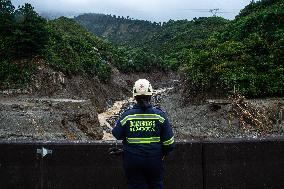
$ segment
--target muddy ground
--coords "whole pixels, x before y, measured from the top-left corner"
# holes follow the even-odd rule
[[[247,100],[254,109],[265,109],[265,113],[271,122],[272,127],[266,131],[260,131],[248,122],[247,127],[239,123],[244,120],[234,113],[234,108],[231,103],[218,103],[213,106],[211,102],[196,104],[185,104],[180,92],[182,82],[180,84],[178,74],[158,72],[135,74],[123,74],[114,68],[112,69],[113,75],[110,83],[106,84],[102,83],[96,78],[89,78],[81,76],[66,76],[62,73],[54,71],[46,67],[40,67],[37,74],[33,79],[30,85],[23,90],[8,90],[0,92],[0,140],[42,140],[46,141],[59,140],[77,140],[81,141],[100,140],[114,140],[110,133],[115,121],[124,110],[132,106],[134,102],[131,98],[131,92],[133,84],[137,79],[142,78],[149,79],[157,93],[153,97],[153,105],[158,106],[167,113],[175,133],[177,139],[229,138],[252,138],[284,135],[283,113],[284,115],[284,98]]]
[[[218,99],[211,99],[211,101],[216,101],[217,103],[213,105],[211,103],[193,104],[184,104],[182,98],[177,90],[172,90],[162,96],[161,107],[167,112],[173,127],[177,139],[193,139],[216,138],[254,138],[263,137],[284,136],[284,123],[282,115],[284,112],[284,99],[269,99],[247,100],[248,103],[254,108],[258,109],[260,108],[270,110],[267,114],[272,123],[272,128],[269,129],[271,130],[261,131],[251,125],[247,124],[247,127],[243,127],[240,123],[239,117],[234,114],[233,108],[231,103],[224,103]]]
[[[92,105],[90,101],[83,101],[67,99],[42,99],[30,98],[18,100],[4,99],[0,100],[0,139],[11,140],[43,140],[47,141],[54,140],[79,140],[83,141],[92,140],[100,140],[103,136],[103,131],[99,124],[96,110]]]
[[[109,108],[113,107],[114,103],[130,97],[133,84],[134,81],[140,78],[146,78],[153,82],[155,87],[167,85],[172,81],[175,75],[170,73],[155,72],[148,74],[123,74],[114,68],[112,70],[113,74],[111,80],[108,84],[102,83],[96,78],[90,78],[82,76],[67,76],[60,72],[57,72],[47,67],[41,66],[29,85],[23,89],[12,89],[0,91],[0,140],[41,140],[45,141],[72,140],[86,141],[103,139],[105,131],[105,123],[101,125],[97,116],[103,113]],[[112,126],[107,129],[110,130]]]
[[[161,109],[167,114],[175,134],[175,138],[180,140],[201,139],[228,138],[251,138],[284,136],[283,107],[284,103],[284,99],[268,99],[246,100],[253,108],[269,110],[266,114],[271,122],[271,128],[264,131],[257,128],[252,125],[246,124],[246,126],[241,125],[239,117],[234,114],[234,109],[232,103],[225,99],[227,103],[223,103],[224,99],[219,103],[212,105],[212,103],[192,104],[185,104],[181,95],[178,89],[170,87],[161,89],[152,97],[152,104],[159,107]],[[111,140],[115,139],[111,135],[111,130],[110,126],[114,126],[115,122],[122,113],[127,109],[132,107],[135,102],[131,98],[128,100],[120,101],[116,105],[114,109],[109,109],[105,115],[106,121],[108,122],[107,127],[103,123],[105,130],[104,140]],[[220,102],[220,99],[211,99],[211,101]]]

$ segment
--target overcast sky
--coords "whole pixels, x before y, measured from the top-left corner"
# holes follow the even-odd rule
[[[141,19],[153,21],[167,21],[170,19],[177,20],[182,19],[186,19],[190,20],[195,17],[208,16],[212,15],[209,11],[209,9],[219,8],[220,10],[218,15],[228,19],[232,19],[252,0],[11,0],[14,6],[22,5],[27,2],[33,5],[37,11],[42,12],[58,12],[91,13],[96,13],[113,14],[123,16],[129,16],[136,19]]]

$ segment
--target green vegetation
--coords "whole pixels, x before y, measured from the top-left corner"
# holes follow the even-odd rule
[[[33,11],[33,6],[26,4],[16,10],[10,1],[4,0],[0,0],[0,70],[0,87],[9,87],[17,84],[21,85],[28,81],[30,77],[34,70],[34,65],[30,59],[35,56],[43,54],[44,48],[48,38],[48,32],[46,26],[46,21],[40,17],[39,17],[37,13]]]
[[[0,15],[0,19],[1,47],[0,45],[1,58],[9,59],[10,57],[17,58],[28,58],[42,53],[47,40],[48,33],[46,27],[46,21],[40,17],[36,12],[34,12],[33,8],[30,4],[26,4],[16,10],[13,6],[10,1],[2,0],[0,2],[1,10]]]
[[[200,48],[200,43],[215,31],[218,30],[228,23],[228,21],[222,18],[216,17],[210,18],[201,18],[190,21],[185,20],[179,21],[170,21],[165,23],[157,30],[154,33],[144,36],[146,40],[139,38],[138,34],[135,36],[136,40],[141,42],[139,46],[133,47],[132,41],[124,40],[126,45],[119,47],[117,55],[122,55],[118,61],[114,61],[113,63],[121,72],[143,72],[151,70],[177,70],[182,63],[182,58],[189,48]],[[100,26],[100,22],[109,23],[106,21],[100,21],[98,24],[96,20],[93,22],[89,22],[89,26]],[[144,26],[142,21],[136,21],[142,31],[147,30]],[[95,33],[106,32],[101,27],[99,31],[94,31]],[[118,36],[118,39],[124,39],[124,34]],[[101,19],[109,18],[105,15],[105,17],[101,16]],[[118,24],[120,19],[116,18]],[[98,15],[94,16],[92,13],[93,17],[98,17]],[[108,27],[111,27],[112,21]],[[112,40],[113,36],[108,40]],[[133,20],[129,20],[130,23]]]
[[[91,76],[97,75],[101,81],[107,82],[110,77],[111,71],[108,62],[111,58],[111,46],[93,35],[80,26],[74,21],[67,18],[62,17],[60,18],[49,22],[48,26],[50,33],[49,39],[45,54],[46,60],[49,65],[57,70],[61,71],[68,75],[81,74],[87,74]]]
[[[219,32],[213,34],[206,40],[202,44],[202,48],[198,51],[195,49],[190,50],[184,58],[185,64],[183,68],[186,74],[187,86],[185,90],[187,94],[212,93],[227,94],[235,89],[239,92],[250,97],[275,96],[279,96],[283,95],[284,83],[284,67],[283,63],[284,59],[284,4],[283,0],[264,0],[249,4],[236,18],[236,19],[230,22],[226,28]]]
[[[119,63],[113,62],[121,71],[128,72],[146,71],[156,69],[169,70],[180,70],[184,77],[185,84],[184,90],[185,96],[194,96],[202,94],[221,96],[227,95],[234,91],[240,92],[244,95],[251,97],[274,96],[283,95],[284,83],[284,70],[283,65],[284,51],[283,47],[284,35],[284,9],[283,0],[263,0],[255,2],[253,0],[249,5],[242,10],[235,20],[229,21],[219,17],[201,18],[196,18],[191,21],[184,20],[176,21],[171,20],[166,23],[154,24],[122,18],[117,18],[116,16],[87,14],[77,17],[76,20],[88,28],[93,32],[117,44],[125,44],[119,49],[117,54],[122,55]],[[138,33],[131,32],[130,28],[139,28]],[[122,24],[129,24],[126,30]],[[133,23],[138,25],[131,25]],[[153,30],[149,29],[151,26]]]
[[[56,20],[48,22],[37,14],[29,3],[15,9],[10,0],[0,0],[0,53],[0,88],[20,87],[28,82],[32,74],[34,74],[38,63],[43,62],[51,67],[68,75],[84,74],[91,77],[96,76],[103,82],[107,82],[111,75],[111,71],[109,62],[115,61],[119,65],[120,56],[112,45],[96,37],[83,28],[73,20],[65,18],[60,18]]]
[[[150,21],[140,20],[135,20],[129,17],[126,17],[113,15],[95,14],[92,13],[80,15],[74,18],[75,20],[91,32],[100,37],[104,38],[117,45],[121,45],[125,46],[136,47],[140,45],[148,39],[154,32],[158,31],[161,27],[161,23],[155,23],[157,22],[151,23]]]
[[[1,9],[0,16],[0,84],[8,86],[12,83],[26,82],[35,69],[35,63],[37,59],[43,59],[45,63],[55,69],[63,72],[68,75],[81,74],[92,76],[98,76],[101,81],[107,82],[111,75],[110,66],[116,66],[121,72],[148,72],[152,70],[178,70],[182,73],[184,81],[183,95],[188,97],[209,95],[224,96],[236,91],[249,97],[283,96],[284,82],[284,0],[263,0],[250,3],[234,20],[229,21],[219,17],[201,18],[195,18],[191,21],[184,20],[176,21],[171,20],[165,23],[154,23],[116,16],[97,14],[84,14],[73,19],[61,18],[48,22],[38,15],[28,3],[16,10],[9,0],[0,0]],[[115,47],[90,33],[79,25],[80,23],[90,31],[116,45]]]
[[[163,24],[162,31],[155,33],[151,39],[145,43],[144,47],[144,51],[150,52],[160,57],[163,61],[162,67],[169,69],[177,70],[183,63],[183,57],[188,53],[189,49],[193,49],[197,50],[201,48],[203,41],[209,37],[212,33],[217,31],[224,27],[229,21],[219,17],[211,17],[209,18],[195,18],[191,21],[183,20],[178,21],[174,21],[170,20],[169,22]]]
[[[155,55],[155,54],[144,51],[142,48],[129,48],[120,47],[117,51],[116,55],[119,55],[113,63],[120,71],[125,72],[150,72],[157,69],[161,70],[165,70],[165,68],[162,63],[163,63],[162,59],[158,56]]]

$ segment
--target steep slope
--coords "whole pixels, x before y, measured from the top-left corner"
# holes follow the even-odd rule
[[[50,35],[49,42],[46,55],[48,63],[53,67],[68,74],[86,74],[90,76],[97,75],[101,81],[107,82],[110,78],[111,74],[109,62],[111,62],[116,56],[114,55],[115,51],[111,44],[107,43],[90,33],[74,21],[74,20],[62,17],[60,18],[49,22]]]

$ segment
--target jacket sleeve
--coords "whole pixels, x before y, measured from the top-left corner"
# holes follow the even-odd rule
[[[163,124],[162,123],[162,128],[161,139],[163,150],[163,155],[165,156],[169,155],[169,153],[173,150],[175,145],[174,141],[174,137],[172,129],[169,123],[169,122],[168,118],[165,118],[165,120]]]
[[[121,121],[125,116],[124,113],[117,121],[114,128],[113,127],[112,133],[114,137],[118,140],[124,140],[125,138],[125,126],[122,126]]]

